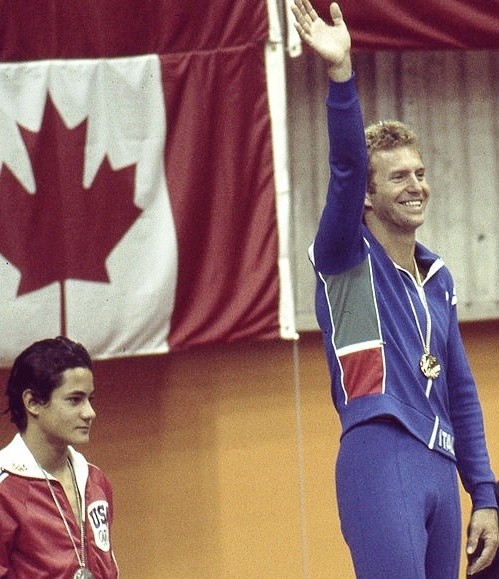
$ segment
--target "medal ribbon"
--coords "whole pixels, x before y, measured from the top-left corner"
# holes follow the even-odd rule
[[[46,472],[40,464],[38,465],[43,474],[50,492],[70,539],[74,549],[80,568],[85,568],[85,534],[84,521],[81,496],[79,492],[73,467],[70,460],[67,460],[71,475],[77,500],[79,518],[81,549],[81,555],[77,548],[66,518],[49,479]],[[78,570],[75,576],[76,578],[78,575]]]
[[[415,258],[413,256],[413,261],[414,263],[416,280],[423,307],[425,312],[426,320],[426,334],[424,338],[422,331],[414,304],[408,292],[409,301],[421,340],[424,352],[427,356],[430,352],[431,330],[431,317],[419,269]]]
[[[426,317],[426,334],[424,337],[415,307],[407,287],[405,288],[421,341],[424,353],[420,360],[420,369],[425,376],[431,380],[438,377],[440,370],[440,366],[437,359],[430,353],[431,331],[431,316],[423,284],[417,263],[414,256],[413,261],[415,269],[415,273],[416,283]]]

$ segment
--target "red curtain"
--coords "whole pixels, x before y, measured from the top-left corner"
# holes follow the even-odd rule
[[[499,48],[499,0],[363,0],[340,0],[340,6],[351,31],[354,47],[358,50],[385,50],[490,49]],[[314,4],[323,18],[329,19],[329,0],[315,0]]]
[[[34,60],[56,58],[107,58],[148,54],[170,54],[200,50],[214,50],[266,41],[268,34],[268,23],[265,2],[236,2],[232,0],[220,0],[202,3],[192,0],[102,0],[98,1],[50,0],[39,2],[28,0],[0,0],[0,61]]]

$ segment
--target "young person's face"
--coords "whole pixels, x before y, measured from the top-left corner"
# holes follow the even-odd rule
[[[386,227],[392,229],[394,228],[404,232],[413,231],[418,227],[423,224],[430,191],[425,175],[425,168],[418,151],[410,147],[402,147],[391,150],[374,152],[370,163],[374,173],[373,178],[373,191],[366,195],[366,210],[372,210],[374,217]]]
[[[45,436],[47,442],[64,446],[71,445],[83,444],[88,442],[92,423],[96,415],[92,405],[92,401],[94,390],[92,372],[85,367],[69,369],[63,372],[61,385],[53,390],[51,397],[47,404],[38,406],[38,423]]]

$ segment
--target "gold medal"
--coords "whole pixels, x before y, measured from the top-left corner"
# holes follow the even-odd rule
[[[406,287],[407,295],[422,344],[424,352],[420,359],[420,367],[421,371],[425,377],[432,380],[438,378],[441,370],[440,364],[437,358],[430,353],[431,333],[431,317],[429,308],[418,265],[415,258],[413,258],[414,264],[414,269],[417,286],[419,286],[420,296],[426,316],[426,334],[424,337],[416,311],[410,295]]]
[[[424,353],[420,360],[420,368],[425,377],[433,379],[438,378],[441,369],[438,361],[436,357],[429,353]]]

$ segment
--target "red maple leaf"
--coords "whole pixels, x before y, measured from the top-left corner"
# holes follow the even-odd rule
[[[83,186],[83,164],[87,127],[87,119],[71,130],[66,126],[48,94],[40,132],[35,132],[19,127],[31,161],[36,187],[35,194],[28,193],[5,164],[0,173],[0,253],[22,273],[17,295],[21,295],[44,287],[54,282],[61,283],[61,308],[64,315],[64,280],[78,279],[105,283],[109,281],[105,263],[107,257],[142,212],[133,202],[135,174],[135,164],[113,171],[107,158],[101,164],[93,182],[87,190]]]

